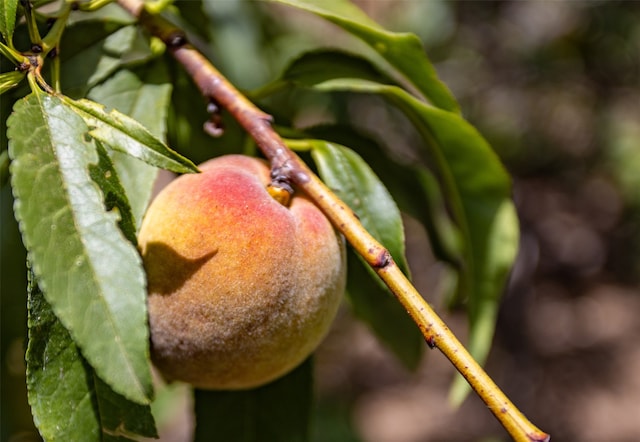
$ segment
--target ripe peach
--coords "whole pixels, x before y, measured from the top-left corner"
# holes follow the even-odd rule
[[[346,267],[344,242],[318,208],[303,196],[295,194],[289,207],[283,206],[270,196],[266,189],[269,179],[269,168],[262,160],[239,155],[228,155],[208,161],[200,167],[202,173],[182,176],[170,183],[153,201],[144,218],[139,236],[139,244],[148,278],[148,301],[153,361],[167,379],[189,382],[196,387],[210,389],[240,389],[257,387],[276,379],[294,368],[313,352],[328,331],[344,292]]]

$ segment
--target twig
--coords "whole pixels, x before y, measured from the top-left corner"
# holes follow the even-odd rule
[[[271,116],[261,111],[222,76],[201,53],[188,44],[183,32],[161,17],[146,12],[141,0],[117,0],[122,7],[138,18],[142,26],[165,42],[174,57],[188,72],[204,96],[225,108],[244,128],[254,139],[272,165],[272,176],[285,176],[315,202],[358,253],[362,255],[399,300],[420,329],[428,345],[432,348],[437,347],[466,379],[516,442],[550,441],[550,437],[534,425],[519,411],[473,358],[403,274],[386,249],[369,234],[349,207],[324,185],[297,155],[288,149],[280,137],[271,127]]]

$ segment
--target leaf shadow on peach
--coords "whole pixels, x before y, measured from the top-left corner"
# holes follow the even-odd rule
[[[165,295],[170,295],[178,290],[207,262],[215,255],[217,254],[217,250],[205,254],[200,257],[192,259],[183,256],[166,244],[161,242],[151,242],[146,245],[143,257],[147,274],[149,293]]]

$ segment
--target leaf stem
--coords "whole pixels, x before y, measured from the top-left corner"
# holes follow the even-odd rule
[[[42,41],[41,45],[42,49],[43,57],[50,53],[54,49],[58,47],[63,32],[66,27],[68,17],[72,8],[71,3],[65,3],[61,7],[59,15],[50,30]]]
[[[37,45],[41,44],[42,39],[39,32],[37,25],[36,16],[33,12],[33,7],[30,0],[28,0],[20,3],[23,5],[29,37],[32,44],[36,44]]]
[[[0,42],[0,54],[5,56],[8,59],[14,64],[19,67],[24,65],[28,63],[28,59],[10,46],[4,44],[4,43]]]
[[[89,12],[97,10],[109,4],[114,2],[114,0],[93,0],[86,3],[80,3],[78,6],[79,10],[87,12]]]
[[[408,312],[421,331],[428,345],[439,349],[465,378],[516,442],[548,441],[550,437],[534,425],[519,411],[473,358],[404,275],[386,249],[369,234],[349,207],[332,192],[283,141],[271,126],[271,116],[261,111],[222,76],[201,53],[187,43],[183,32],[160,16],[149,14],[140,0],[117,0],[121,6],[139,19],[141,24],[150,32],[163,40],[174,57],[188,72],[204,96],[213,100],[228,111],[254,139],[261,150],[269,160],[274,171],[285,174],[319,206],[334,225],[388,286]]]

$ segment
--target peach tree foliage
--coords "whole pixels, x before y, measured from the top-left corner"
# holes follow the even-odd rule
[[[149,200],[158,168],[184,174],[197,171],[192,161],[232,152],[255,151],[255,146],[233,121],[225,121],[225,134],[214,142],[200,129],[208,117],[205,103],[183,71],[163,51],[162,44],[145,34],[117,4],[97,0],[60,4],[58,9],[38,9],[49,1],[4,0],[0,5],[2,119],[6,119],[8,152],[3,145],[2,167],[8,170],[15,202],[14,211],[28,255],[28,344],[26,352],[28,397],[35,424],[45,440],[126,440],[141,436],[154,437],[161,422],[160,403],[172,395],[171,388],[154,392],[149,358],[145,276],[136,246],[136,232]],[[324,18],[369,49],[356,52],[319,47],[295,56],[275,80],[247,95],[267,112],[276,103],[275,124],[326,183],[356,213],[369,232],[385,246],[408,275],[401,212],[409,214],[426,226],[435,255],[455,272],[458,284],[447,293],[448,306],[466,306],[470,329],[468,348],[479,361],[487,358],[499,299],[517,247],[518,226],[510,194],[510,179],[487,142],[461,115],[457,102],[437,76],[416,35],[387,32],[346,1],[273,0]],[[310,360],[287,376],[267,386],[243,392],[196,392],[197,436],[243,434],[243,440],[307,440],[312,405]],[[367,129],[336,118],[341,124],[290,128],[290,118],[303,104],[281,98],[292,90],[321,95],[337,111],[347,96],[373,95],[401,114],[420,136],[414,152],[421,161],[408,163],[389,153],[390,149],[367,135]],[[347,297],[352,310],[408,368],[416,368],[426,346],[416,325],[360,258],[350,250]],[[159,2],[168,18],[187,24],[201,2]],[[457,380],[454,387],[461,398],[465,385]]]

